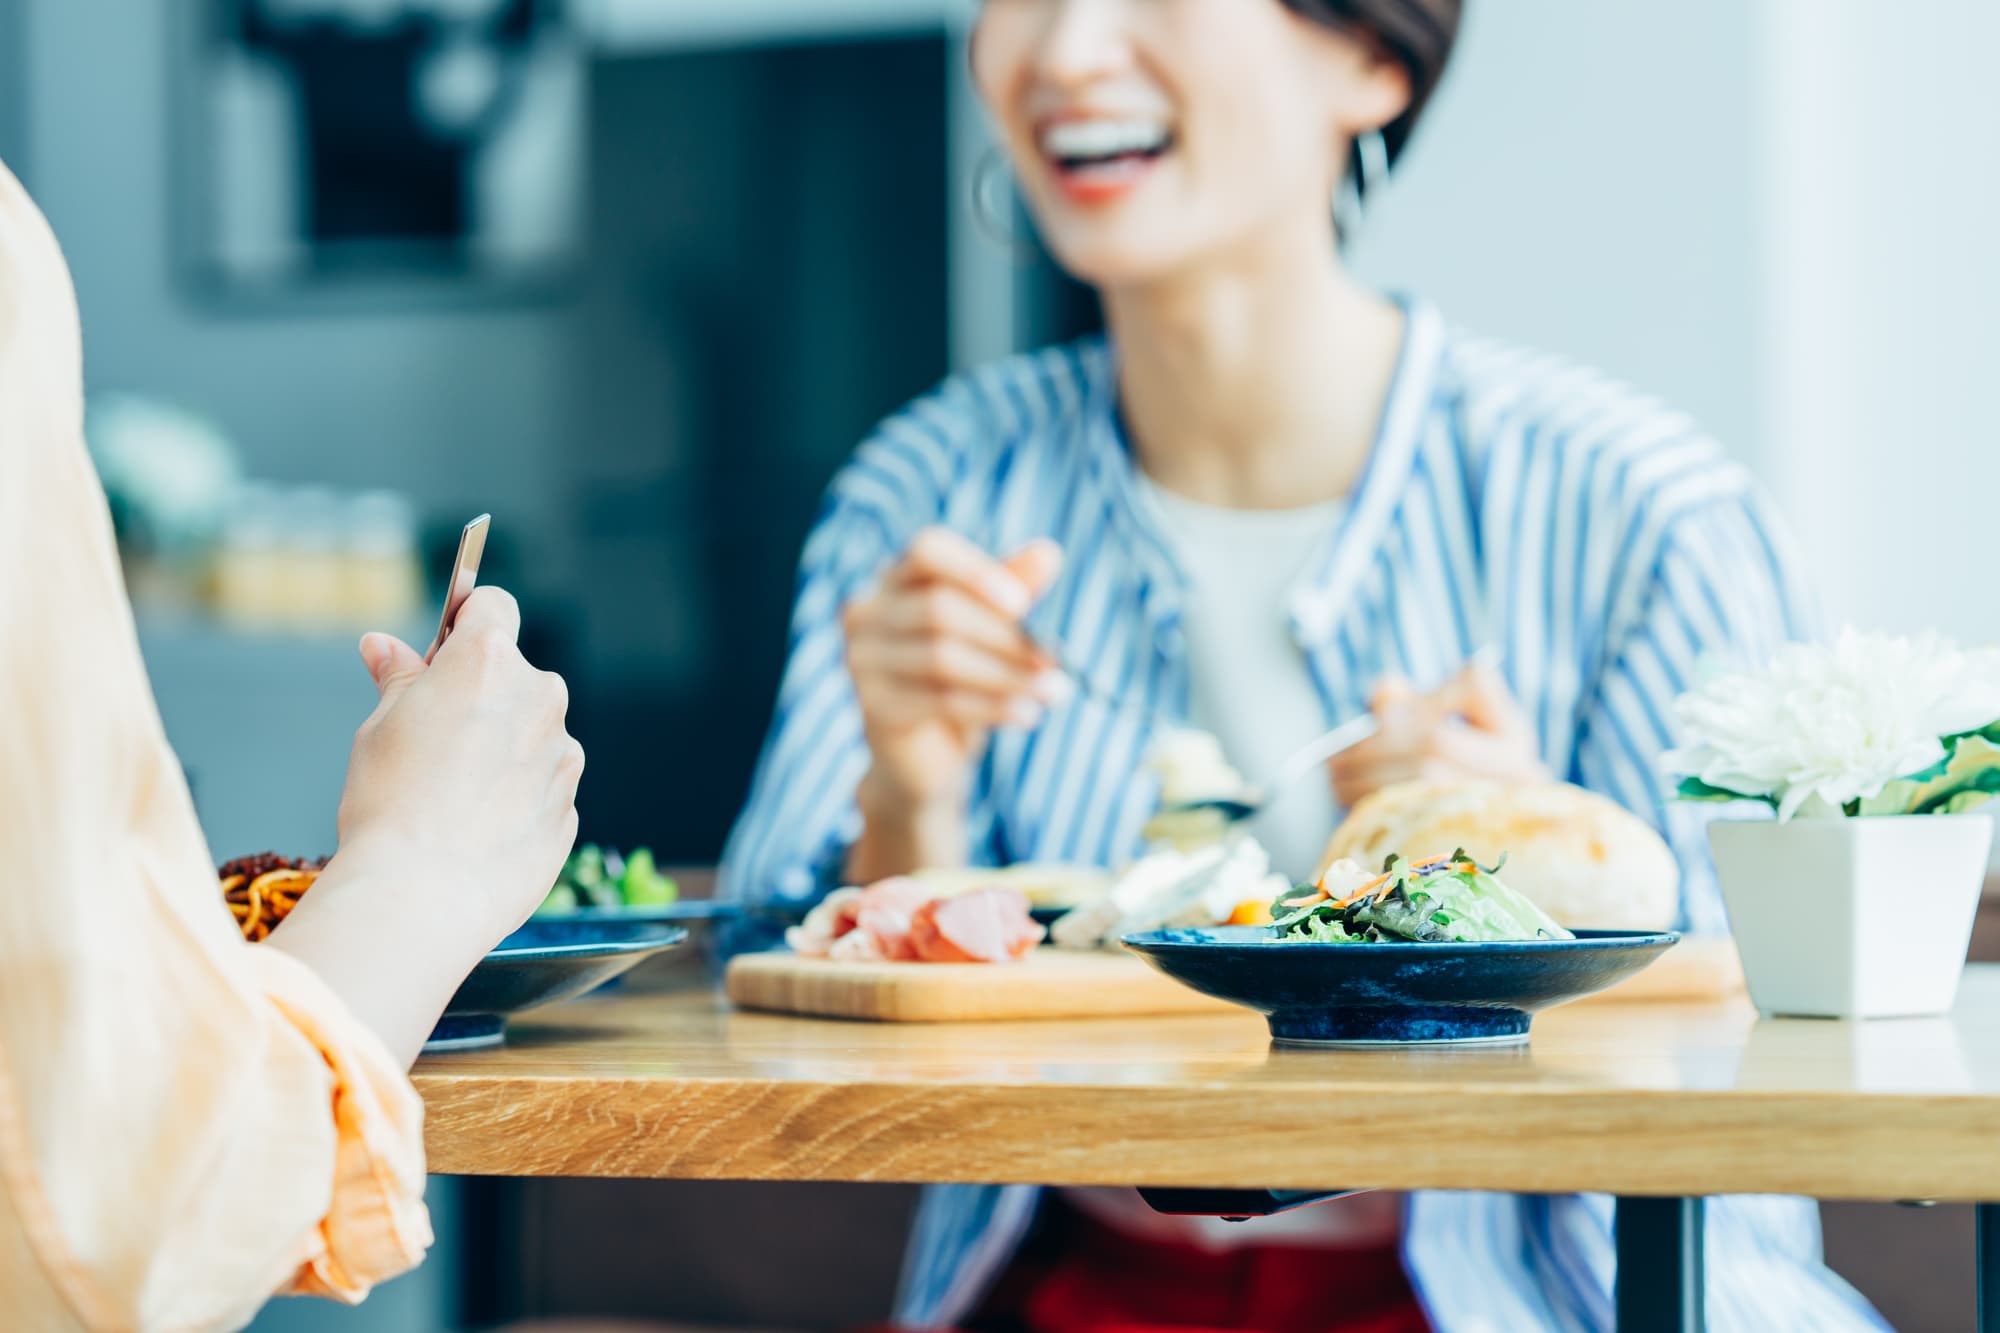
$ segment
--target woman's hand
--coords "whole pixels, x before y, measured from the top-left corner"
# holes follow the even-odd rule
[[[1371,705],[1381,727],[1372,738],[1334,757],[1328,765],[1340,807],[1349,808],[1377,790],[1404,781],[1496,780],[1521,783],[1552,780],[1552,776],[1541,760],[1535,730],[1494,669],[1475,661],[1432,694],[1421,694],[1405,679],[1391,675],[1378,684]]]
[[[1061,549],[1047,540],[1032,542],[1003,562],[949,529],[934,526],[920,533],[876,588],[843,609],[848,658],[872,762],[859,794],[865,829],[850,861],[849,876],[861,883],[928,865],[955,863],[965,857],[963,830],[972,772],[995,726],[1036,723],[1045,708],[1066,698],[1070,683],[1030,641],[1020,622],[1061,569]]]
[[[583,767],[583,750],[566,732],[567,692],[560,677],[531,667],[516,647],[520,615],[513,597],[496,587],[481,587],[463,605],[453,631],[428,667],[415,648],[379,633],[363,639],[362,654],[380,692],[379,705],[357,732],[339,815],[339,849],[319,880],[269,941],[305,958],[391,1046],[411,1058],[460,980],[481,957],[532,913],[553,883],[576,835],[575,793]]]

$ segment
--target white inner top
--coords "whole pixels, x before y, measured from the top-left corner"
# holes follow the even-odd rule
[[[1230,761],[1253,785],[1270,782],[1283,760],[1329,725],[1323,702],[1290,626],[1290,594],[1311,557],[1345,514],[1344,501],[1284,510],[1240,510],[1212,506],[1169,493],[1141,475],[1140,492],[1150,499],[1190,585],[1181,615],[1190,668],[1190,722],[1217,737]],[[1171,1217],[1155,1213],[1130,1188],[1065,1190],[1067,1199],[1093,1218],[1126,1234],[1218,1250],[1258,1244],[1358,1247],[1394,1239],[1400,1216],[1398,1196],[1376,1193],[1235,1224],[1219,1218]],[[1278,794],[1250,827],[1279,870],[1297,883],[1310,876],[1334,827],[1336,809],[1329,782],[1308,776]]]
[[[1231,763],[1254,787],[1269,784],[1286,758],[1329,726],[1324,703],[1290,625],[1290,595],[1306,564],[1346,513],[1342,500],[1286,510],[1238,510],[1210,505],[1173,494],[1141,476],[1140,489],[1158,509],[1162,527],[1189,582],[1182,615],[1190,674],[1190,722],[1217,737]],[[1248,829],[1271,854],[1273,867],[1297,883],[1309,878],[1334,827],[1336,809],[1329,782],[1308,776],[1277,792]]]

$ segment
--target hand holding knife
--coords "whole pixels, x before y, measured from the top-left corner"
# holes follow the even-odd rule
[[[490,525],[490,514],[481,514],[466,524],[463,529],[449,580],[437,635],[424,657],[426,664],[432,660],[450,633],[460,610],[476,586],[478,572]]]

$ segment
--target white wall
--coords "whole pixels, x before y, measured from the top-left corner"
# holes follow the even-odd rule
[[[1755,136],[1750,132],[1755,18],[1745,0],[1683,0],[1670,4],[1607,4],[1600,0],[1472,0],[1451,69],[1383,203],[1369,213],[1354,248],[1360,267],[1377,281],[1427,294],[1454,320],[1478,332],[1563,353],[1613,373],[1687,410],[1745,457],[1757,453],[1757,337],[1749,314],[1756,262]]]
[[[1759,38],[1766,106],[1763,298],[1768,312],[1768,374],[1762,390],[1773,474],[1838,617],[1899,631],[1938,628],[1970,641],[2000,641],[2000,562],[1990,534],[2000,490],[2000,445],[1994,391],[2000,382],[2000,85],[1992,76],[2000,41],[2000,6],[1989,0],[1926,0],[1920,7],[1853,0],[1764,0]]]
[[[1607,369],[1693,413],[1768,480],[1798,537],[1834,620],[1903,631],[1934,627],[1970,640],[2000,640],[2000,565],[1983,530],[2000,482],[1992,390],[2000,343],[2000,86],[1991,75],[2000,40],[2000,5],[1990,0],[1926,0],[1920,7],[1864,0],[1684,0],[1672,5],[1603,4],[1601,0],[1473,0],[1455,65],[1386,201],[1370,215],[1355,252],[1371,277],[1431,295],[1452,318],[1478,331],[1563,352]]]

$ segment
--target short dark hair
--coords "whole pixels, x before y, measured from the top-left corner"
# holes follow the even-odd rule
[[[1443,77],[1458,34],[1464,0],[1280,0],[1287,8],[1306,18],[1339,30],[1374,45],[1382,56],[1403,67],[1409,78],[1411,90],[1409,106],[1381,130],[1391,165],[1398,160],[1420,116]]]

